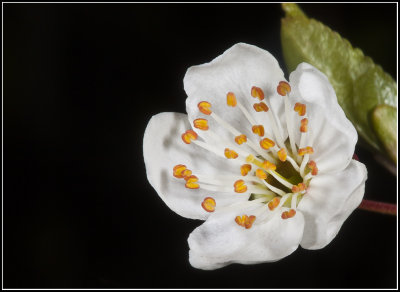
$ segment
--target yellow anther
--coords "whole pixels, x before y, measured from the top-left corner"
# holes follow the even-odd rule
[[[228,148],[225,148],[224,153],[226,158],[231,159],[235,159],[239,156],[238,155],[235,151]]]
[[[277,152],[278,156],[278,157],[282,162],[286,161],[287,157],[287,153],[285,149],[283,148],[282,148]]]
[[[272,211],[273,210],[278,206],[280,202],[280,198],[276,197],[275,198],[271,200],[268,204],[268,208]]]
[[[245,176],[251,171],[252,167],[250,164],[245,164],[241,166],[241,172],[242,176]]]
[[[290,94],[291,89],[290,84],[285,81],[280,81],[278,87],[277,85],[277,90],[278,94],[281,94],[279,95],[284,96],[288,94],[289,92]]]
[[[290,209],[289,211],[284,211],[281,216],[282,219],[286,219],[291,218],[295,216],[296,212],[294,209]]]
[[[256,172],[256,176],[261,179],[264,180],[267,178],[267,174],[261,169],[257,169]]]
[[[243,134],[240,135],[235,137],[235,142],[240,145],[243,143],[247,142],[247,136]]]
[[[267,170],[270,170],[275,171],[276,169],[276,165],[272,163],[267,160],[265,160],[262,164],[263,168]]]
[[[252,163],[255,159],[255,157],[251,154],[246,157],[246,162],[248,163]]]
[[[187,169],[185,165],[179,164],[180,165],[176,165],[173,169],[173,175],[177,178],[184,178],[191,175],[193,173],[188,169]]]
[[[294,111],[298,112],[299,116],[304,116],[306,113],[306,106],[305,104],[297,103],[296,103],[294,107]]]
[[[309,161],[307,165],[311,170],[311,174],[315,176],[316,175],[318,174],[318,169],[316,164],[315,161],[311,160],[313,161]]]
[[[196,176],[192,175],[191,176],[185,177],[186,182],[185,187],[191,189],[198,189],[200,187],[198,183],[197,184],[198,178]]]
[[[306,188],[305,184],[303,183],[299,183],[298,185],[294,185],[292,188],[292,192],[295,193],[301,192],[305,190]]]
[[[209,129],[208,122],[206,119],[198,118],[200,119],[195,119],[193,122],[195,128],[202,130],[204,130],[204,131]]]
[[[308,120],[309,119],[305,118],[301,120],[301,124],[300,131],[303,132],[307,132],[308,130]]]
[[[198,107],[201,112],[207,115],[210,115],[212,113],[211,109],[211,105],[210,103],[205,101],[202,101],[198,103]]]
[[[308,146],[304,148],[300,148],[298,151],[298,153],[300,156],[304,156],[306,154],[313,154],[314,152],[313,148],[309,146]]]
[[[260,100],[260,101],[264,99],[264,93],[262,89],[258,87],[254,86],[251,89],[251,93],[252,97],[257,98]]]
[[[234,184],[234,191],[238,193],[243,193],[247,191],[247,186],[246,186],[244,181],[242,180],[237,180]]]
[[[216,201],[211,197],[206,197],[203,201],[201,205],[205,211],[210,212],[214,212],[215,210],[216,205]]]
[[[251,228],[252,226],[252,225],[256,219],[256,216],[252,215],[251,216],[243,215],[241,216],[236,216],[235,221],[238,225],[246,228],[247,229]]]
[[[265,136],[264,135],[264,127],[261,125],[255,125],[253,126],[252,127],[252,132],[257,135],[261,137]]]
[[[192,140],[196,140],[198,136],[197,133],[192,130],[187,130],[186,132],[181,135],[182,139],[186,144],[190,144]]]
[[[234,93],[230,92],[227,95],[227,105],[233,107],[235,107],[237,105],[237,101]]]
[[[272,147],[275,146],[275,142],[268,138],[265,138],[263,139],[259,142],[261,147],[266,150],[267,150]]]
[[[262,111],[267,112],[269,109],[267,105],[263,102],[259,102],[261,103],[256,103],[253,105],[253,109],[254,108],[256,112],[260,112]]]

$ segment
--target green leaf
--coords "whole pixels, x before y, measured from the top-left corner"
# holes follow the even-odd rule
[[[373,126],[375,132],[382,142],[383,146],[386,150],[391,159],[397,163],[397,139],[396,135],[397,131],[397,123],[391,123],[390,121],[397,118],[397,109],[394,107],[386,105],[379,105],[374,108],[371,118]]]
[[[372,150],[377,150],[389,157],[397,163],[397,154],[393,155],[387,153],[396,153],[396,148],[386,148],[397,144],[397,138],[394,144],[387,141],[387,137],[396,137],[396,132],[387,133],[396,128],[397,120],[397,114],[393,115],[393,110],[388,117],[383,117],[388,111],[381,112],[378,118],[371,120],[372,114],[378,105],[386,105],[397,108],[397,88],[396,83],[391,76],[386,73],[359,49],[352,47],[350,43],[328,27],[317,21],[306,16],[295,3],[281,4],[286,14],[282,20],[281,31],[281,37],[284,59],[290,72],[296,69],[297,65],[303,62],[310,63],[321,71],[327,76],[335,90],[340,104],[348,117],[355,126],[359,134]],[[384,136],[375,129],[386,129]]]

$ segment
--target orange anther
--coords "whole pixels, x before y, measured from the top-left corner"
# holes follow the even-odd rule
[[[193,122],[194,127],[201,130],[205,130],[204,131],[209,129],[208,122],[206,119],[198,118],[200,119],[195,119]]]
[[[240,135],[235,137],[235,142],[240,145],[243,143],[247,142],[247,136],[243,134]]]
[[[211,108],[211,104],[209,102],[203,101],[198,103],[198,107],[201,112],[207,115],[210,115],[212,113]]]
[[[190,176],[192,172],[188,169],[187,169],[185,165],[179,164],[180,165],[176,165],[173,169],[173,175],[177,178],[183,178],[187,176]],[[190,175],[189,173],[190,171]]]
[[[310,161],[307,165],[311,170],[311,174],[313,175],[317,175],[318,173],[318,169],[316,164],[315,161]]]
[[[280,202],[280,198],[276,197],[274,198],[268,203],[268,207],[271,211],[275,209],[279,204]]]
[[[294,111],[298,112],[299,116],[304,116],[306,112],[306,106],[305,104],[297,103],[296,103],[294,107]]]
[[[294,185],[292,188],[292,191],[293,193],[297,193],[305,190],[306,187],[304,183],[299,183],[298,185]]]
[[[253,126],[252,127],[252,132],[255,134],[260,136],[260,137],[264,136],[264,127],[261,125],[255,125]]]
[[[272,170],[272,171],[276,170],[276,165],[272,163],[267,160],[265,160],[262,164],[263,168],[267,170]]]
[[[307,132],[308,130],[308,120],[309,119],[305,118],[301,120],[301,124],[300,131],[303,132]]]
[[[251,93],[252,97],[257,98],[260,100],[260,101],[264,99],[264,93],[262,89],[258,87],[254,86],[251,89]]]
[[[184,177],[182,178],[185,178],[192,175],[192,171],[188,169],[186,169],[180,174]]]
[[[267,174],[261,169],[257,169],[256,172],[256,176],[261,179],[264,180],[267,178]]]
[[[226,158],[231,159],[235,159],[239,156],[238,155],[235,151],[228,148],[225,148],[224,153]]]
[[[241,172],[242,176],[245,176],[251,171],[252,167],[250,164],[245,164],[241,166]]]
[[[214,212],[215,210],[216,205],[216,201],[211,197],[206,197],[203,201],[201,205],[205,211],[210,212]]]
[[[254,108],[256,112],[260,112],[262,111],[267,112],[269,109],[267,105],[265,104],[267,103],[261,102],[260,103],[256,103],[253,105],[253,109]]]
[[[295,216],[296,212],[294,209],[290,209],[289,211],[284,211],[281,216],[282,219],[286,219],[291,218]]]
[[[252,227],[252,225],[256,219],[256,216],[252,215],[250,216],[244,215],[242,216],[236,216],[235,221],[237,224],[248,229]]]
[[[237,101],[234,93],[230,92],[227,95],[227,105],[233,107],[235,107],[237,105]]]
[[[198,178],[196,176],[192,175],[191,176],[185,177],[186,182],[185,187],[191,189],[198,189],[200,187],[198,183],[197,184]]]
[[[277,85],[277,90],[278,94],[281,94],[279,95],[284,96],[288,94],[289,92],[290,94],[291,89],[290,84],[285,81],[280,81],[278,87]]]
[[[261,147],[266,150],[267,150],[272,147],[275,146],[274,140],[273,142],[272,140],[268,138],[265,138],[263,139],[259,142]]]
[[[186,132],[181,135],[182,139],[186,144],[190,144],[192,140],[196,140],[198,136],[197,133],[192,130],[187,130]]]
[[[247,191],[247,186],[246,186],[244,181],[242,180],[237,180],[234,184],[234,188],[235,192],[239,193],[243,193]]]
[[[287,157],[287,153],[285,149],[283,148],[282,148],[277,152],[278,156],[278,157],[282,162],[286,161]]]
[[[314,152],[313,148],[309,146],[308,146],[304,148],[300,148],[298,151],[298,153],[300,156],[304,156],[306,154],[313,154]]]

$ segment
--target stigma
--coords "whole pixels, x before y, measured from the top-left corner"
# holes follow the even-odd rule
[[[281,80],[276,87],[276,95],[284,100],[284,114],[280,118],[271,106],[270,97],[266,95],[262,88],[256,85],[249,88],[248,97],[239,95],[232,91],[228,91],[225,96],[227,111],[233,110],[243,116],[248,121],[246,134],[237,129],[215,111],[211,102],[204,100],[198,103],[199,116],[193,120],[193,129],[186,130],[181,136],[186,147],[199,147],[232,163],[231,170],[232,175],[220,174],[194,173],[181,162],[177,162],[172,171],[174,178],[182,180],[185,187],[194,191],[201,188],[210,194],[202,200],[200,207],[209,214],[218,210],[214,192],[246,197],[247,201],[236,205],[239,213],[244,207],[257,206],[253,214],[242,214],[233,218],[239,228],[250,229],[270,216],[259,216],[263,214],[280,214],[281,220],[289,220],[296,216],[296,210],[299,203],[306,194],[311,181],[318,173],[317,163],[312,155],[319,150],[313,148],[310,136],[310,118],[307,114],[307,106],[297,100],[289,83]],[[281,119],[285,121],[287,136],[280,130]],[[253,103],[251,107],[246,107],[240,102],[244,98]],[[228,134],[223,137],[213,131],[218,127]],[[202,132],[206,132],[211,139],[203,139]],[[267,124],[258,123],[259,120],[268,121]],[[261,115],[265,115],[266,119],[260,119]]]

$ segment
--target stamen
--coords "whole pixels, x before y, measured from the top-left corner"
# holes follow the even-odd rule
[[[291,92],[291,88],[289,84],[290,83],[288,83],[284,81],[280,81],[277,87],[277,91],[281,96],[285,96],[289,93]]]
[[[182,139],[186,144],[190,144],[192,140],[196,140],[198,137],[197,133],[192,130],[187,130],[186,132],[181,135]]]
[[[195,119],[193,122],[195,128],[206,131],[207,130],[209,129],[208,122],[206,119],[198,118],[200,119]]]
[[[231,159],[235,159],[239,156],[238,155],[235,151],[228,148],[225,148],[224,153],[226,158]]]
[[[246,176],[251,170],[252,168],[250,164],[245,164],[241,166],[241,172],[242,176]]]
[[[205,211],[210,212],[214,212],[215,210],[216,205],[216,201],[211,197],[206,197],[203,201],[201,205]]]
[[[257,218],[253,215],[252,215],[248,217],[247,215],[243,215],[242,217],[238,216],[236,216],[235,221],[237,224],[248,229],[252,227],[252,225],[256,219]]]
[[[294,111],[298,112],[299,116],[304,116],[306,113],[306,106],[305,104],[297,103],[296,103],[294,107]]]
[[[292,192],[294,193],[298,193],[304,191],[306,187],[304,183],[299,183],[298,185],[294,185],[292,188]]]
[[[180,165],[176,165],[173,169],[173,173],[174,177],[179,178],[184,178],[191,175],[193,173],[188,169],[187,169],[185,165],[179,164]]]
[[[235,137],[235,142],[240,145],[246,142],[247,142],[247,136],[243,134],[239,135]]]
[[[261,137],[265,136],[264,135],[264,127],[261,125],[255,125],[253,126],[252,127],[252,132],[257,135]]]
[[[267,174],[261,169],[257,169],[256,171],[256,175],[259,179],[264,180],[267,178]]]
[[[287,154],[285,149],[283,148],[281,148],[277,153],[280,160],[280,161],[285,162],[287,158]]]
[[[264,161],[262,165],[264,169],[274,171],[276,170],[276,165],[272,163],[267,160],[265,161]]]
[[[259,142],[261,147],[266,150],[270,149],[271,147],[275,146],[275,142],[268,138],[265,138],[263,139]]]
[[[307,154],[313,154],[314,152],[313,148],[309,146],[308,146],[304,148],[300,148],[298,151],[298,154],[301,156],[303,156]]]
[[[311,170],[311,174],[314,176],[318,174],[318,169],[316,164],[315,161],[311,160],[307,165],[310,169]]]
[[[246,186],[244,181],[242,180],[237,180],[234,184],[234,191],[238,193],[243,193],[247,191],[247,186]]]
[[[291,209],[292,209],[296,210],[297,206],[297,199],[299,195],[299,193],[295,193],[297,194],[293,194],[291,200]]]
[[[304,179],[305,173],[305,168],[309,160],[309,154],[305,154],[303,157],[302,164],[301,162],[300,169],[300,174]]]
[[[294,209],[290,209],[289,211],[284,211],[281,216],[282,219],[286,219],[291,218],[295,216],[296,212]]]
[[[271,200],[268,204],[268,208],[272,211],[278,206],[280,202],[280,198],[276,197],[275,198]]]
[[[264,93],[262,89],[258,87],[254,86],[251,89],[251,96],[255,98],[258,98],[260,101],[264,99]]]
[[[212,113],[211,108],[211,104],[209,102],[203,101],[198,103],[198,107],[201,112],[207,115],[210,115]]]
[[[200,187],[198,183],[197,184],[198,178],[196,176],[192,175],[191,176],[185,177],[186,182],[185,187],[191,189],[198,189]]]
[[[233,107],[235,107],[237,105],[237,101],[234,93],[230,92],[227,95],[227,105]]]
[[[304,133],[308,131],[308,120],[309,119],[305,118],[301,120],[301,125],[300,130],[303,134]]]
[[[260,112],[262,111],[267,112],[269,109],[266,103],[262,102],[258,103],[256,103],[253,105],[253,109],[254,108],[256,112]]]

